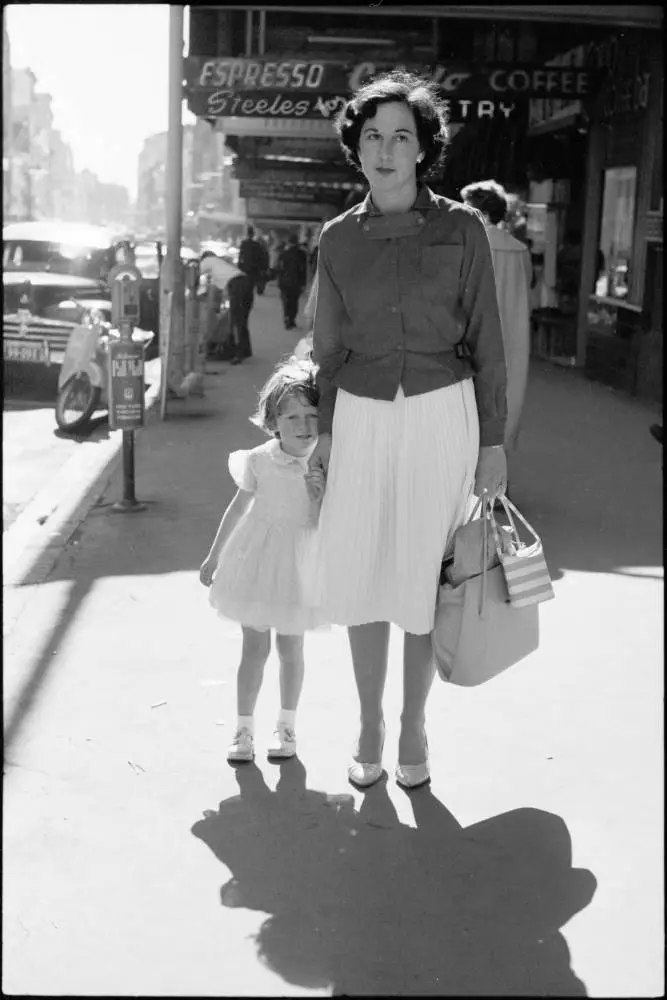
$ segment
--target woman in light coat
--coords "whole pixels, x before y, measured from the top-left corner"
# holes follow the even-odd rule
[[[460,192],[464,202],[482,212],[486,226],[493,260],[497,296],[502,328],[507,374],[507,418],[505,434],[505,451],[511,451],[517,448],[521,414],[525,397],[529,367],[530,341],[530,290],[532,269],[528,247],[499,226],[505,218],[508,205],[507,193],[493,180],[470,184]]]

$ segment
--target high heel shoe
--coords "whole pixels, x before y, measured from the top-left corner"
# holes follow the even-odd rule
[[[424,742],[426,753],[426,759],[421,763],[414,765],[403,765],[399,762],[396,767],[395,772],[395,778],[398,785],[407,790],[415,789],[429,782],[430,780],[430,770],[427,738],[424,732]]]
[[[353,759],[348,769],[348,779],[352,784],[362,788],[367,788],[378,782],[382,776],[383,772],[381,760],[385,735],[385,728],[383,722],[382,729],[382,739],[380,749],[380,761],[371,763],[361,762]]]

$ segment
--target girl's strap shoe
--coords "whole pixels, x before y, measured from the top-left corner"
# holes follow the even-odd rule
[[[294,730],[280,723],[274,733],[274,738],[267,752],[268,759],[285,759],[296,755],[297,750],[296,737]]]
[[[227,760],[231,762],[242,761],[253,761],[255,756],[253,735],[247,727],[243,727],[236,732],[227,752]]]

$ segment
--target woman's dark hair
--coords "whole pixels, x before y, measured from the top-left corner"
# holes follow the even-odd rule
[[[460,194],[464,202],[477,209],[489,218],[492,225],[496,225],[504,220],[508,209],[508,200],[507,193],[503,187],[492,179],[469,184],[461,190]]]
[[[438,95],[437,85],[425,78],[398,69],[381,76],[361,88],[338,113],[334,124],[347,161],[360,170],[360,161],[358,151],[361,130],[365,122],[374,117],[380,105],[390,103],[405,103],[414,115],[419,143],[424,155],[423,160],[416,165],[417,178],[421,179],[437,171],[444,161],[445,150],[448,142],[447,115],[444,102]]]

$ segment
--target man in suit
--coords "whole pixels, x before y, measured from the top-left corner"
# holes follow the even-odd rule
[[[278,284],[281,295],[283,307],[285,328],[289,330],[296,328],[296,317],[298,310],[299,298],[305,287],[307,279],[307,261],[305,251],[299,246],[297,234],[292,234],[289,238],[286,246],[280,255],[278,269]]]

